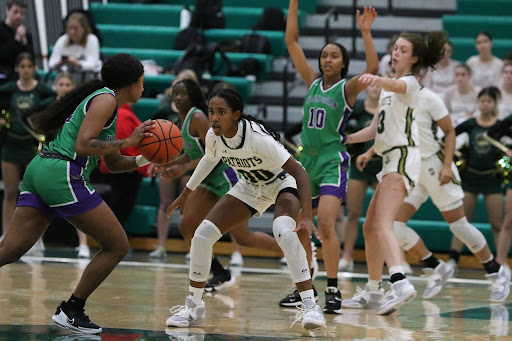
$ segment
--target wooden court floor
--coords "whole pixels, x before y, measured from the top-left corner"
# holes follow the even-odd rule
[[[188,286],[188,267],[184,262],[183,254],[172,255],[162,262],[149,262],[147,253],[134,253],[124,260],[87,302],[86,311],[91,320],[104,328],[104,332],[96,336],[78,335],[52,325],[51,317],[60,301],[68,298],[87,262],[75,259],[72,251],[65,252],[48,250],[43,257],[24,257],[22,261],[0,268],[0,341],[9,340],[185,340],[193,341],[216,340],[360,340],[512,340],[509,318],[512,313],[512,304],[489,304],[489,282],[484,279],[483,271],[460,270],[457,278],[451,280],[436,298],[427,301],[420,298],[426,281],[420,277],[421,269],[415,268],[415,276],[410,277],[418,292],[418,297],[390,316],[378,316],[372,311],[344,309],[342,315],[326,315],[327,328],[319,331],[309,332],[303,330],[299,323],[291,327],[297,310],[278,308],[278,301],[290,291],[291,281],[285,269],[281,269],[275,259],[245,259],[244,267],[237,271],[236,285],[223,292],[205,295],[206,323],[202,328],[179,329],[166,329],[165,322],[173,305],[183,305]],[[340,273],[340,287],[344,298],[352,297],[358,287],[364,287],[366,281],[364,264],[356,266],[356,274]],[[323,291],[325,287],[324,272],[314,283],[320,294],[320,305],[324,304]]]

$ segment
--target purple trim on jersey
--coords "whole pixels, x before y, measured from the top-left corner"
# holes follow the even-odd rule
[[[348,117],[352,111],[351,109],[347,108],[344,109],[342,122],[340,125],[338,129],[338,131],[342,137],[342,138],[343,143],[346,139],[346,137],[343,133],[344,130],[347,122],[348,121]]]
[[[54,218],[65,218],[85,213],[90,211],[100,205],[104,201],[96,191],[85,198],[85,199],[69,205],[54,207],[49,207],[38,195],[31,193],[22,193],[19,197],[17,206],[25,206],[37,208],[43,210],[47,217],[51,220]]]
[[[348,173],[350,158],[349,154],[345,151],[340,151],[339,153],[340,157],[343,161],[338,165],[340,177],[338,180],[339,186],[331,185],[321,185],[320,187],[319,196],[312,200],[312,209],[318,208],[319,200],[321,196],[326,195],[330,195],[338,197],[344,205],[346,202],[346,193],[348,178]]]
[[[231,187],[235,185],[238,181],[239,180],[237,174],[235,170],[230,167],[231,168],[227,168],[224,172],[226,175],[231,185]]]
[[[77,156],[75,160],[75,161],[81,168],[85,169],[87,164],[88,158],[88,157]],[[74,173],[70,173],[73,174],[81,174],[81,170],[79,170]],[[76,167],[72,161],[71,163],[71,165]]]

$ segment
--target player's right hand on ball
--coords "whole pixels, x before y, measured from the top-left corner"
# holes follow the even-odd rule
[[[135,146],[138,145],[143,138],[152,136],[152,134],[148,131],[154,128],[155,128],[155,123],[154,121],[149,119],[143,122],[137,127],[133,130],[132,134],[126,139],[127,141],[127,147]]]

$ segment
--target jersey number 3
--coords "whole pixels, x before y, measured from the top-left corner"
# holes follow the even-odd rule
[[[319,129],[323,129],[325,122],[325,116],[326,112],[324,109],[320,108],[319,109],[311,108],[309,112],[310,116],[309,118],[308,127],[313,128]]]
[[[379,114],[378,120],[379,120],[378,126],[378,130],[377,128],[379,134],[383,133],[385,128],[384,125],[385,116],[385,112],[383,109]]]

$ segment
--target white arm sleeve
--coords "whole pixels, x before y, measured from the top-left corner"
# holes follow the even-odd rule
[[[101,69],[99,42],[98,38],[93,34],[89,34],[87,39],[87,43],[85,47],[83,52],[85,59],[80,61],[82,70],[87,71],[97,71],[99,67]]]
[[[203,156],[198,164],[189,180],[186,185],[192,191],[196,189],[204,179],[208,176],[218,163],[218,160],[213,160]]]

